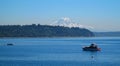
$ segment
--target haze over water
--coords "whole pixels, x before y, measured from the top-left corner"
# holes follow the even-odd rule
[[[94,37],[92,38],[1,38],[0,41],[0,66],[120,66],[120,37],[102,37],[96,38],[98,37]],[[101,51],[96,52],[82,51],[82,47],[84,46],[88,46],[93,42],[97,44],[101,49]],[[6,44],[8,43],[12,43],[15,45],[11,46],[7,46]]]

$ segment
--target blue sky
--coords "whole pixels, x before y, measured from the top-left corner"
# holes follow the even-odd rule
[[[75,22],[79,23],[83,25],[86,25],[94,27],[95,28],[90,30],[95,31],[120,31],[120,0],[0,0],[0,25],[17,24],[34,24],[32,23],[39,24],[50,24],[55,21],[58,20],[63,17],[68,17],[72,19]]]

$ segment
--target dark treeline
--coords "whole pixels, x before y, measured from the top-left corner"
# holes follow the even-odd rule
[[[95,35],[90,31],[88,29],[80,28],[71,28],[59,26],[55,26],[43,25],[37,24],[39,25],[34,24],[30,25],[0,25],[0,37],[91,37]]]

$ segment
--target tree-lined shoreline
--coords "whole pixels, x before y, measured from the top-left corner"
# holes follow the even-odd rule
[[[30,25],[0,25],[0,37],[93,37],[94,36],[93,32],[90,31],[90,30],[83,28],[79,28],[75,27],[71,28],[61,26],[57,26],[43,25],[38,24],[36,25],[37,24],[34,24]]]

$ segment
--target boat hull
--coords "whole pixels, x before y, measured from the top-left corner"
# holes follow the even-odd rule
[[[98,48],[93,48],[86,47],[82,48],[83,50],[84,51],[100,51],[102,49]]]

